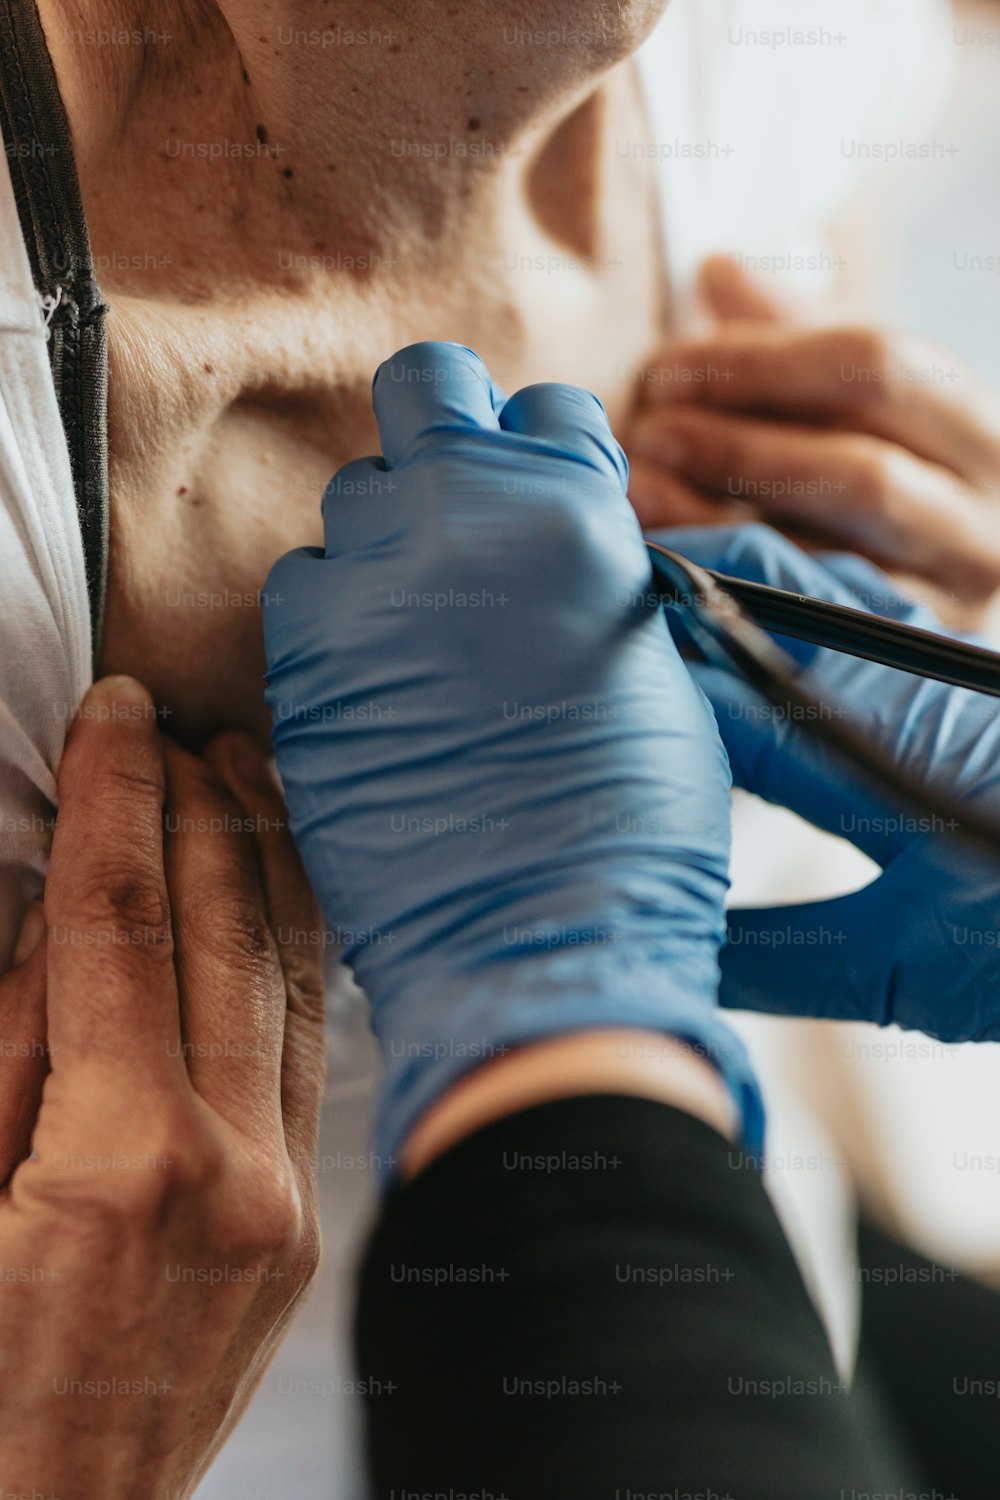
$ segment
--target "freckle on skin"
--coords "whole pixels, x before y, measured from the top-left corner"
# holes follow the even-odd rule
[[[256,134],[257,140],[261,145],[265,145],[267,142],[267,132],[265,126],[259,123],[256,127]]]
[[[475,131],[480,129],[481,122],[476,116],[468,120],[467,129],[470,131]]]
[[[283,169],[283,176],[287,179],[292,179],[294,175],[293,169],[287,167]]]
[[[214,374],[214,365],[206,362],[203,366],[204,372],[208,374]]]

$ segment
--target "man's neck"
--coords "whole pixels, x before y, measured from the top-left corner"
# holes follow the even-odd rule
[[[584,0],[540,0],[527,24],[514,4],[450,7],[444,38],[439,0],[412,0],[404,5],[341,0],[333,6],[282,0],[220,0],[197,11],[177,0],[160,0],[151,24],[147,7],[121,0],[110,21],[107,0],[40,0],[40,8],[70,119],[87,208],[107,207],[118,238],[125,209],[140,207],[149,234],[179,241],[184,262],[185,216],[196,212],[200,229],[189,250],[213,241],[212,216],[230,223],[248,197],[296,219],[306,246],[400,267],[428,255],[446,256],[471,223],[490,221],[547,139],[596,91],[603,75],[632,48],[661,8],[657,0],[611,7],[615,23],[598,26]]]

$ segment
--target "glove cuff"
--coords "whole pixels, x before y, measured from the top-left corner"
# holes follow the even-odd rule
[[[718,1014],[713,995],[706,1000],[702,986],[675,961],[669,969],[655,963],[625,966],[580,965],[579,956],[558,955],[554,960],[515,964],[502,976],[491,972],[489,984],[446,978],[432,991],[398,997],[375,1012],[374,1024],[382,1049],[386,1072],[376,1120],[375,1152],[385,1179],[395,1170],[404,1143],[419,1119],[459,1079],[483,1064],[531,1043],[600,1028],[630,1028],[655,1031],[687,1044],[717,1068],[738,1110],[742,1147],[758,1161],[763,1156],[764,1106],[745,1045]]]

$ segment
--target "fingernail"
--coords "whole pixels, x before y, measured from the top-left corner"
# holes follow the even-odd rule
[[[27,909],[21,923],[13,957],[14,966],[18,966],[26,962],[37,949],[46,932],[46,923],[43,904],[39,901],[34,901]]]
[[[103,713],[115,708],[119,709],[123,718],[137,718],[155,714],[155,709],[151,695],[143,685],[133,678],[123,675],[111,675],[103,678],[94,683],[86,695],[78,711],[79,717],[87,717],[88,708],[99,708]]]

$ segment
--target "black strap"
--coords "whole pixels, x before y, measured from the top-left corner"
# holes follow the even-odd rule
[[[0,0],[0,128],[13,184],[18,213],[36,288],[45,306],[49,330],[49,355],[56,395],[68,446],[81,531],[89,595],[95,665],[98,657],[103,617],[108,555],[107,310],[96,281],[68,123],[38,13],[31,0]]]

